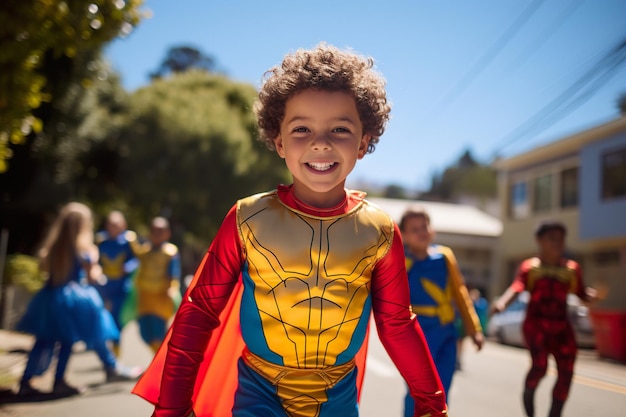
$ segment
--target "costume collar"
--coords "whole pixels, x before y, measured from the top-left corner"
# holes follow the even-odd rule
[[[366,193],[364,192],[352,190],[345,190],[345,198],[337,205],[330,208],[320,208],[309,205],[303,202],[296,197],[293,188],[293,184],[289,185],[279,185],[277,188],[277,195],[283,203],[289,207],[306,214],[318,217],[329,217],[342,215],[347,213],[353,209],[362,202],[365,197]]]

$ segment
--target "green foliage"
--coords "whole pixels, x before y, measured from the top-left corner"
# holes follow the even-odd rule
[[[43,121],[32,112],[44,103],[54,99],[58,80],[52,79],[43,66],[48,62],[71,61],[89,51],[97,51],[107,42],[122,34],[126,34],[139,22],[141,15],[139,8],[142,0],[4,0],[0,14],[0,173],[8,170],[7,161],[13,154],[9,144],[22,144],[31,133],[40,133],[43,128]]]
[[[130,216],[146,224],[154,215],[167,215],[173,223],[174,238],[183,244],[206,248],[220,225],[225,214],[237,199],[250,194],[267,190],[288,179],[286,167],[276,155],[255,139],[257,134],[255,118],[251,109],[257,93],[251,85],[235,83],[222,76],[200,71],[189,71],[158,80],[130,96],[128,121],[118,137],[113,140],[120,156],[118,182]]]
[[[39,262],[37,258],[22,254],[12,254],[7,257],[4,274],[4,280],[6,284],[22,286],[30,292],[34,293],[44,286],[46,279],[46,274],[39,269]]]
[[[93,57],[80,69],[81,76],[74,82],[69,82],[53,102],[46,104],[46,128],[36,137],[31,137],[26,145],[16,147],[11,170],[0,175],[0,187],[3,191],[0,215],[10,217],[10,211],[17,210],[21,206],[29,211],[53,212],[61,205],[73,198],[96,202],[113,198],[117,190],[112,173],[115,169],[116,151],[107,147],[108,138],[116,135],[125,118],[127,95],[121,86],[118,76],[99,57]]]
[[[432,179],[430,190],[419,197],[423,199],[443,201],[451,201],[462,195],[485,198],[496,197],[497,191],[497,179],[495,170],[487,165],[482,165],[475,161],[468,149],[459,159],[455,164],[445,169],[441,175],[434,175]]]
[[[406,191],[403,186],[393,184],[392,185],[388,185],[384,190],[383,195],[384,198],[397,199],[407,199],[408,197]]]

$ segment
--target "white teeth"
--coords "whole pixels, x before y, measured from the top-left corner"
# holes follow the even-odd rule
[[[327,162],[309,162],[308,165],[314,169],[320,171],[325,171],[331,168],[334,164],[335,163]]]

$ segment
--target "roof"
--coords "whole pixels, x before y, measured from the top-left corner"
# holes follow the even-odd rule
[[[611,136],[622,132],[626,132],[626,115],[625,115],[611,121],[557,140],[546,145],[537,147],[526,152],[507,158],[496,160],[492,165],[497,169],[503,171],[512,170],[552,159],[566,155],[579,152],[582,147],[590,143],[604,139]]]
[[[411,207],[415,206],[424,208],[430,216],[433,229],[439,233],[445,233],[492,237],[500,237],[502,230],[502,223],[498,218],[484,212],[471,205],[457,204],[437,202],[380,198],[373,197],[366,199],[380,207],[386,212],[398,223],[405,211]]]

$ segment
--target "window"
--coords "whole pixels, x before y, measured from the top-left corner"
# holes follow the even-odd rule
[[[620,253],[616,250],[608,250],[604,251],[601,251],[593,253],[593,259],[596,266],[615,266],[619,265],[620,259]]]
[[[512,185],[510,191],[510,214],[513,219],[518,219],[527,217],[529,213],[528,199],[527,194],[527,186],[526,182],[517,182]]]
[[[534,180],[533,195],[533,211],[537,212],[549,210],[552,206],[552,174],[541,176]]]
[[[578,205],[578,168],[576,167],[574,168],[568,169],[561,172],[560,206],[564,208],[569,207],[574,207]]]
[[[607,153],[602,156],[602,199],[608,199],[622,197],[626,196],[626,149],[621,149]]]

